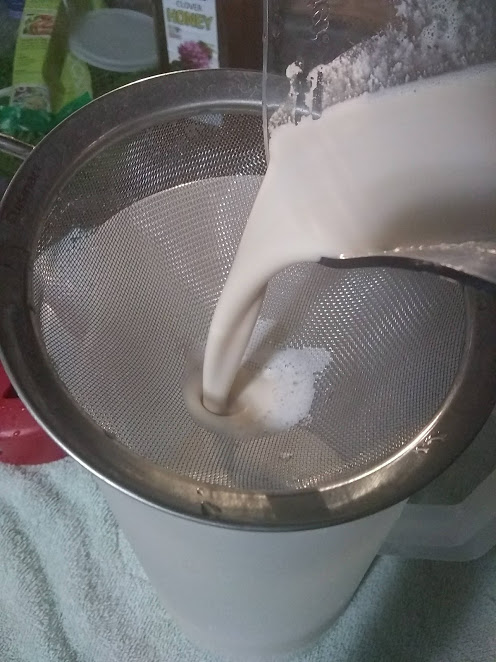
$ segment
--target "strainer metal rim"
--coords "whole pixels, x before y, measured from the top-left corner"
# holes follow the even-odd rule
[[[158,117],[168,120],[208,111],[261,113],[262,74],[229,70],[210,70],[166,74],[137,82],[97,99],[67,119],[38,145],[14,178],[0,206],[0,348],[3,361],[16,389],[37,421],[64,450],[101,479],[140,500],[179,515],[221,525],[264,530],[293,530],[328,526],[368,515],[402,500],[425,485],[456,459],[478,432],[491,412],[496,396],[496,294],[465,286],[467,330],[465,350],[458,374],[446,399],[429,425],[407,446],[386,462],[355,478],[318,489],[310,488],[293,493],[250,491],[213,486],[179,476],[140,457],[110,437],[78,407],[54,372],[38,331],[31,289],[31,256],[39,234],[38,221],[47,211],[56,192],[91,151],[105,147],[135,130],[155,123]]]

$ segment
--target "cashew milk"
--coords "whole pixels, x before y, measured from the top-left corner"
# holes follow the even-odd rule
[[[269,279],[291,263],[317,261],[323,256],[338,258],[376,253],[397,247],[471,239],[487,239],[487,227],[496,229],[496,65],[488,65],[417,82],[347,101],[327,109],[318,121],[305,120],[298,126],[289,125],[278,128],[272,138],[270,164],[248,222],[229,276],[213,317],[205,353],[203,371],[203,405],[214,414],[226,414],[229,404],[228,399],[258,316]]]

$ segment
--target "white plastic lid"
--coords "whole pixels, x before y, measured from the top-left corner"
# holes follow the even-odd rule
[[[117,8],[107,8],[88,12],[76,23],[69,37],[69,47],[73,54],[84,62],[101,69],[117,72],[130,72],[143,70],[156,67],[158,62],[158,56],[153,19],[148,15],[132,10]]]

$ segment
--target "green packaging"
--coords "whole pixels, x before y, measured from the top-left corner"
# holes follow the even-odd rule
[[[7,90],[3,90],[3,98],[0,102],[0,132],[30,143],[35,144],[57,124],[75,110],[89,102],[93,97],[90,72],[87,66],[68,51],[68,34],[66,10],[60,0],[26,0],[19,28],[12,71],[12,86]],[[0,173],[10,177],[18,162],[0,155]]]

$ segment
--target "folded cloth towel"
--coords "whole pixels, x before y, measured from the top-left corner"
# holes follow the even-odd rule
[[[67,457],[55,463],[33,467],[0,466],[0,662],[213,662],[214,658],[196,649],[184,639],[160,603],[89,473]],[[494,662],[496,658],[496,554],[496,549],[484,558],[468,564],[412,561],[383,557],[376,561],[346,612],[311,651],[298,657],[298,662]]]

